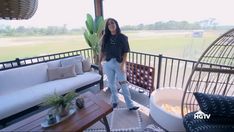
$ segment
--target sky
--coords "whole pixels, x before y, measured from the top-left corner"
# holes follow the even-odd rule
[[[104,16],[108,17],[113,16],[122,21],[121,23],[125,24],[153,23],[156,21],[163,21],[174,20],[181,21],[185,20],[191,22],[199,21],[210,18],[216,18],[217,22],[223,25],[230,24],[234,25],[234,15],[232,15],[232,11],[234,2],[233,0],[104,0],[104,6],[105,11]]]
[[[120,26],[129,25],[146,24],[150,24],[154,23],[158,21],[169,21],[169,20],[194,22],[202,20],[212,18],[216,18],[215,23],[216,22],[220,25],[234,25],[234,15],[232,15],[233,9],[234,0],[103,0],[103,4],[104,18],[112,17],[118,20]],[[27,20],[0,20],[0,24],[9,24],[16,27],[19,26],[23,26],[30,27],[34,26],[38,27],[57,26],[62,26],[66,24],[68,28],[77,28],[84,27],[85,25],[86,14],[89,13],[94,17],[94,0],[38,0],[39,2],[38,8],[35,14],[31,19]]]

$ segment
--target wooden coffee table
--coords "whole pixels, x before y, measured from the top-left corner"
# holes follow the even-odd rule
[[[85,104],[84,108],[80,109],[79,109],[70,117],[60,123],[55,125],[48,128],[42,128],[40,124],[44,121],[46,116],[48,112],[48,110],[43,111],[27,118],[23,120],[5,128],[1,130],[0,131],[82,131],[86,129],[98,121],[100,121],[104,124],[107,131],[110,131],[109,125],[106,116],[113,111],[113,108],[108,104],[98,97],[90,92],[87,92],[81,95],[85,98]]]

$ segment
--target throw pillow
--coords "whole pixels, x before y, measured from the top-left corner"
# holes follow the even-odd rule
[[[219,116],[230,117],[234,117],[234,97],[228,96],[216,95],[200,93],[196,92],[194,95],[197,101],[202,112],[206,113],[207,114],[211,114],[211,116]]]
[[[82,59],[82,64],[83,72],[89,72],[91,70],[91,66],[90,59],[84,59],[83,61]]]
[[[61,62],[62,67],[71,65],[75,65],[75,70],[77,74],[82,74],[83,73],[82,64],[82,60],[81,59],[73,58],[75,57],[71,58],[62,59]]]
[[[51,68],[47,69],[48,73],[48,77],[49,81],[60,79],[68,78],[71,77],[75,77],[76,75],[75,69],[75,65],[72,65],[64,67]]]

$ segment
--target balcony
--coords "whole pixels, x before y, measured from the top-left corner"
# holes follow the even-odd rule
[[[111,115],[108,116],[108,120],[112,131],[145,131],[154,129],[156,131],[162,131],[166,129],[170,131],[174,130],[179,131],[183,130],[182,118],[184,118],[185,114],[195,110],[199,110],[198,104],[195,100],[193,93],[198,92],[224,95],[233,97],[234,92],[233,89],[234,82],[233,77],[233,33],[225,35],[219,40],[215,41],[214,51],[209,53],[208,55],[203,56],[204,60],[196,61],[166,56],[160,54],[158,55],[140,52],[131,51],[128,55],[128,60],[130,66],[140,68],[138,76],[133,76],[133,82],[135,85],[130,84],[132,99],[140,106],[140,110],[134,113],[126,113],[126,110],[123,97],[119,91],[120,103],[117,109],[114,109]],[[93,53],[90,49],[82,49],[79,50],[27,58],[17,58],[14,60],[4,62],[0,62],[0,72],[21,67],[67,58],[74,56],[81,55],[85,58],[92,58]],[[95,85],[86,90],[80,92],[90,91],[93,92],[107,102],[109,102],[110,92],[106,84],[107,80],[104,74],[100,85]],[[41,111],[40,107],[39,109],[27,111],[11,118],[9,122],[4,122],[7,120],[1,120],[1,124],[6,125],[0,127],[4,127],[15,123],[36,113]],[[95,16],[102,16],[103,13],[101,0],[95,0]],[[87,131],[105,131],[104,126],[97,123],[87,129]],[[148,78],[143,74],[147,72],[152,80],[152,87],[145,86],[145,82]],[[193,37],[199,37],[203,36],[203,31],[194,31]],[[222,52],[215,54],[221,46],[232,48],[226,48],[222,49]],[[152,68],[153,74],[151,74],[147,68]],[[229,122],[231,127],[233,128],[233,122]],[[10,17],[4,17],[8,19],[13,19]],[[92,64],[95,60],[91,59]],[[132,70],[132,74],[136,71]],[[142,79],[136,79],[134,78],[144,78]],[[28,126],[33,127],[31,125],[27,124]],[[219,64],[213,64],[213,62],[217,63]],[[232,56],[230,57],[224,57],[226,56]],[[150,108],[151,114],[149,111]]]
[[[150,54],[131,51],[128,56],[128,62],[154,68],[154,78],[153,87],[156,89],[171,88],[175,88],[183,90],[185,87],[190,74],[191,73],[193,68],[196,63],[196,61],[182,59],[164,56],[162,55],[156,55]],[[14,60],[0,63],[0,71],[31,65],[45,62],[53,60],[56,60],[69,57],[78,55],[82,55],[85,58],[92,58],[93,54],[90,48],[87,49],[83,49],[74,51],[67,52],[48,55],[40,56],[29,58],[22,58],[24,59],[17,58]],[[134,100],[143,106],[147,109],[149,109],[149,99],[148,97],[153,90],[152,88],[152,91],[137,86],[133,86],[130,88],[132,88],[131,92]],[[105,75],[104,78],[104,84],[106,84],[105,79]],[[96,90],[93,90],[97,92],[97,88],[92,88]],[[90,61],[94,62],[94,60]],[[106,87],[108,86],[103,86]]]
[[[200,94],[199,96],[206,96],[202,94],[211,94],[210,96],[215,99],[212,94],[216,94],[221,96],[219,98],[232,98],[233,94],[233,32],[234,30],[231,30],[214,41],[211,45],[204,53],[199,61],[195,61],[165,56],[139,52],[135,52],[133,51],[129,52],[126,65],[128,82],[132,97],[136,104],[140,105],[140,111],[136,111],[132,117],[125,113],[126,109],[122,95],[119,94],[121,102],[108,119],[111,124],[111,129],[125,131],[125,130],[140,131],[144,130],[150,124],[144,124],[143,121],[149,120],[149,122],[154,124],[158,130],[168,130],[185,131],[182,119],[191,113],[200,109],[199,98],[195,93]],[[39,66],[45,64],[48,68],[47,64],[51,62],[55,62],[60,64],[60,60],[64,60],[82,56],[85,58],[91,58],[91,63],[94,63],[93,54],[94,54],[90,48],[79,50],[33,57],[29,58],[17,58],[11,61],[0,62],[0,72],[4,73],[0,77],[3,79],[7,72],[12,69],[17,69],[24,68],[28,66]],[[99,72],[101,75],[100,79],[91,85],[87,85],[88,91],[91,90],[108,103],[110,98],[110,93],[105,75],[105,73]],[[124,119],[119,125],[115,125],[117,120],[121,120],[120,115],[124,116],[135,123],[132,123],[127,122],[124,124],[128,124],[123,128]],[[101,127],[97,124],[87,129],[88,130],[98,130],[94,127]],[[19,115],[10,118],[17,123]],[[1,123],[5,123],[9,120],[2,119]],[[230,129],[229,125],[224,128]],[[28,112],[27,112],[22,115],[26,116]],[[34,75],[29,74],[31,78]],[[100,83],[100,85],[95,85],[96,83]],[[214,103],[214,105],[218,105],[218,103]],[[224,54],[223,50],[227,51]],[[133,126],[129,126],[130,123]]]

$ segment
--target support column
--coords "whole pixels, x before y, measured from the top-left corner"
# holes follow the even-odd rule
[[[99,16],[103,16],[103,2],[102,4],[103,0],[94,0],[95,14],[95,18],[97,18]]]

